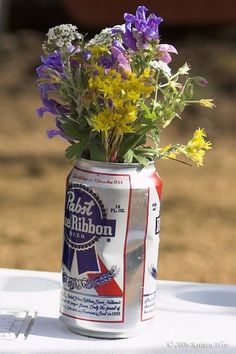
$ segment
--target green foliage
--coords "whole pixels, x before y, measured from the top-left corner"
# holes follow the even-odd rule
[[[67,159],[75,159],[73,158],[79,159],[82,155],[84,151],[88,145],[89,144],[85,141],[79,141],[81,142],[71,144],[65,151],[65,155]]]
[[[64,133],[68,138],[70,140],[78,140],[85,141],[87,138],[89,132],[85,129],[81,130],[78,122],[70,120],[68,120],[62,125],[63,127]]]
[[[100,161],[104,162],[105,160],[105,153],[103,148],[99,137],[97,136],[90,140],[89,145],[90,159],[94,161]]]

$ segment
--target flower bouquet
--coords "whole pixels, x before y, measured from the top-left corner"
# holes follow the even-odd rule
[[[47,111],[55,116],[56,129],[47,131],[49,138],[59,135],[68,141],[70,145],[66,150],[66,157],[70,159],[82,157],[88,159],[97,161],[129,163],[137,162],[144,166],[150,161],[163,158],[175,159],[177,155],[182,154],[194,161],[198,166],[202,165],[205,151],[211,149],[211,143],[205,140],[206,136],[204,129],[197,129],[187,144],[177,144],[160,147],[160,136],[162,132],[172,121],[175,117],[180,118],[186,107],[192,104],[199,104],[204,107],[212,108],[214,105],[211,99],[192,100],[194,85],[206,86],[207,82],[204,78],[197,76],[193,77],[189,76],[190,66],[186,63],[173,73],[169,65],[171,61],[171,54],[177,54],[176,48],[172,45],[160,43],[159,25],[164,20],[152,13],[146,18],[146,6],[139,6],[135,15],[125,13],[125,24],[104,29],[100,33],[90,40],[78,32],[76,27],[70,24],[57,26],[49,30],[46,40],[43,45],[42,65],[37,68],[38,80],[38,85],[41,95],[43,106],[36,111],[41,118]]]
[[[61,319],[72,331],[91,336],[106,338],[128,337],[149,323],[155,314],[157,291],[157,267],[160,221],[160,199],[162,183],[155,169],[154,161],[163,157],[178,160],[177,155],[183,154],[201,166],[205,152],[211,148],[211,142],[207,141],[204,129],[197,129],[186,144],[160,146],[160,135],[175,117],[179,118],[188,105],[197,103],[204,107],[214,107],[211,99],[193,100],[193,85],[206,86],[206,80],[201,77],[190,77],[190,66],[185,64],[174,73],[170,70],[171,54],[178,54],[174,46],[160,43],[159,28],[163,18],[151,14],[146,18],[147,8],[139,5],[135,15],[125,13],[125,24],[105,29],[89,41],[72,25],[61,25],[50,29],[43,45],[44,55],[37,71],[39,77],[38,84],[43,104],[36,112],[41,118],[47,111],[55,116],[56,129],[47,131],[49,138],[59,136],[68,141],[69,145],[66,149],[66,158],[78,160],[67,179],[64,226],[64,241],[62,262]]]

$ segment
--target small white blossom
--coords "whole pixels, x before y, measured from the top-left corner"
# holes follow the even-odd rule
[[[125,25],[117,25],[111,28],[106,28],[104,29],[87,43],[86,47],[97,46],[102,45],[106,45],[111,43],[112,41],[113,36],[114,36],[119,32],[125,32]]]
[[[112,32],[112,28],[104,28],[100,33],[96,35],[87,43],[86,47],[96,46],[103,45],[111,43]]]
[[[189,73],[187,72],[189,72],[191,68],[190,67],[186,62],[182,67],[179,68],[178,73],[181,75],[185,75]]]
[[[156,70],[158,69],[161,70],[166,77],[170,77],[171,75],[171,69],[167,64],[162,61],[158,61],[154,60],[150,62],[150,67]]]
[[[61,24],[63,25],[56,26],[50,29],[49,30],[47,34],[47,41],[44,42],[43,46],[43,50],[48,51],[53,51],[53,50],[71,46],[74,41],[79,41],[83,39],[83,35],[78,32],[77,27],[71,24]]]
[[[125,32],[125,24],[121,24],[123,25],[116,25],[113,27],[113,31],[121,32]]]

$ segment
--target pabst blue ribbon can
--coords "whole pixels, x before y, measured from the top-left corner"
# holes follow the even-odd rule
[[[136,164],[103,163],[80,159],[69,175],[67,181],[65,204],[64,235],[64,241],[62,263],[62,286],[61,293],[60,318],[71,330],[88,336],[106,338],[122,338],[131,336],[148,324],[154,316],[156,309],[157,285],[157,267],[160,225],[160,198],[162,183],[153,163],[143,168]]]

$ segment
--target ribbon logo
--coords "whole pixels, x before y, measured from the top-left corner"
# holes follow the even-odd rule
[[[99,268],[95,248],[95,244],[101,237],[105,237],[109,239],[115,236],[116,220],[108,219],[107,220],[105,207],[97,194],[85,185],[73,183],[68,186],[66,194],[65,209],[64,232],[65,240],[63,254],[63,262],[70,272],[74,255],[76,255],[78,268],[78,273],[81,274],[88,271],[91,272],[99,271]]]

